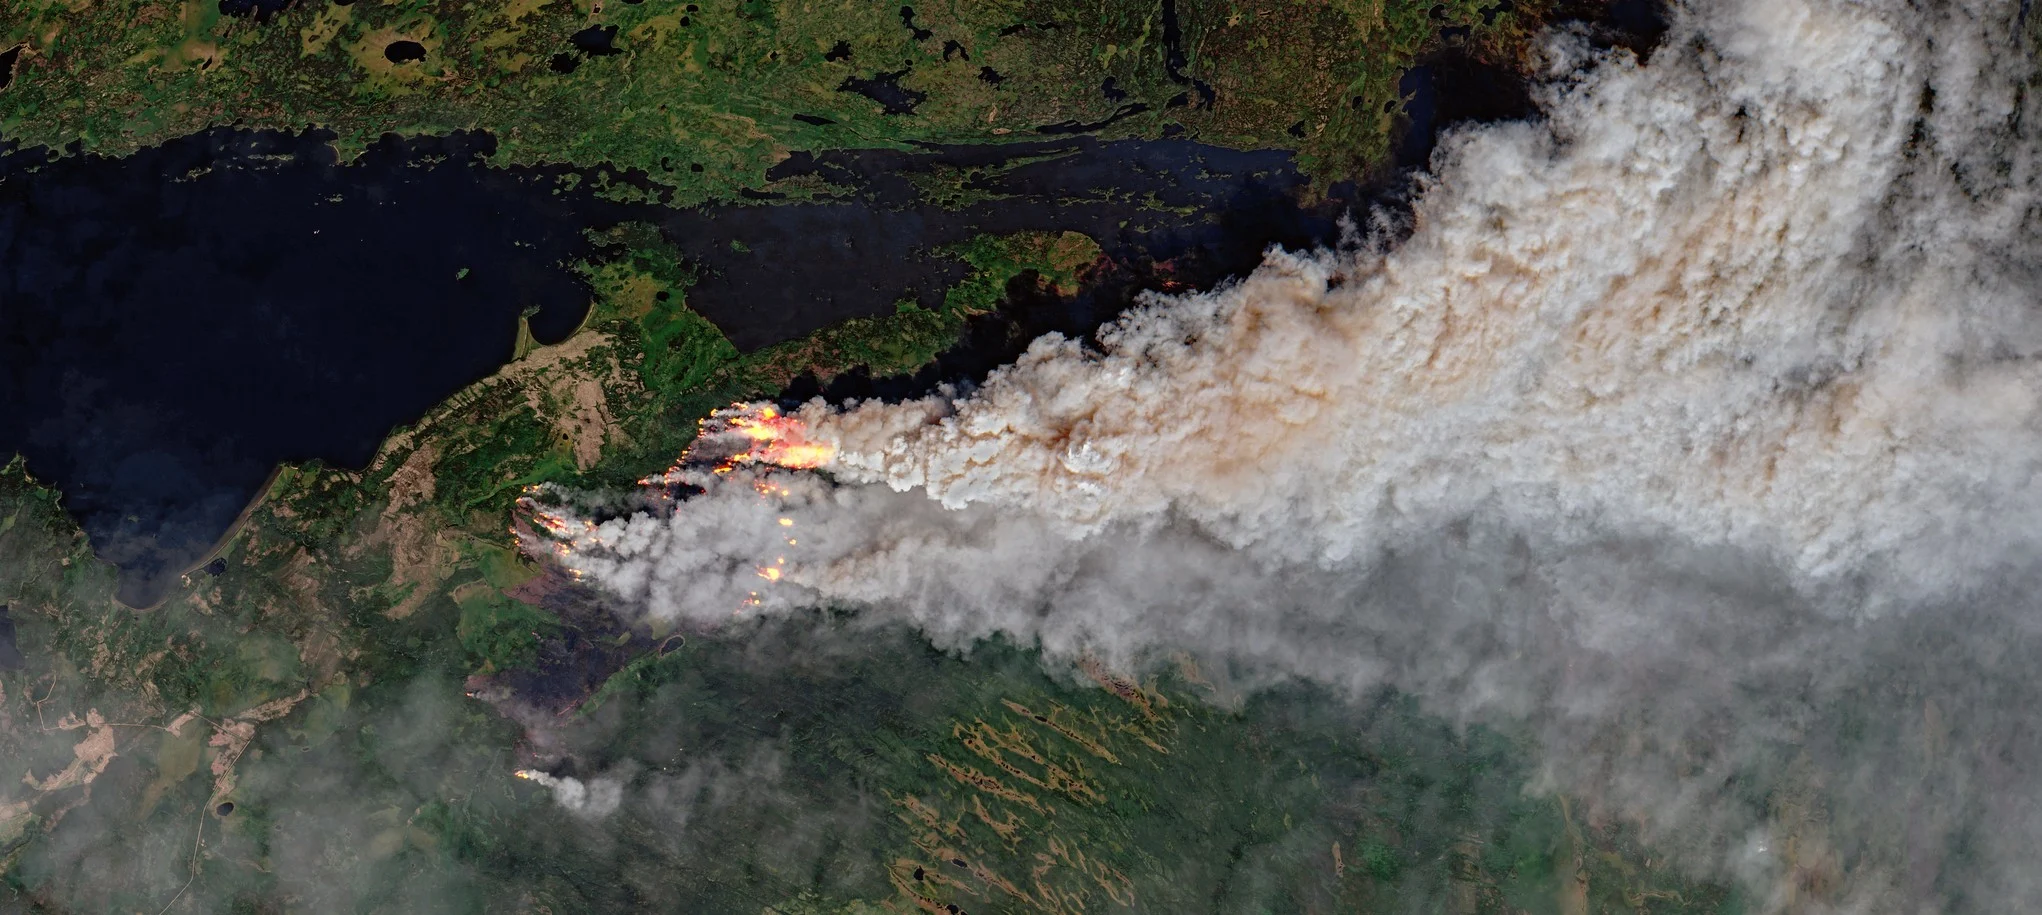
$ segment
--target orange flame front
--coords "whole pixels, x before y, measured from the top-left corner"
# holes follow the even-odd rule
[[[741,458],[744,463],[758,462],[793,469],[810,469],[824,466],[834,457],[835,449],[829,444],[806,441],[806,425],[799,420],[781,413],[773,405],[737,406],[717,413],[725,417],[729,429],[752,440],[755,445]]]
[[[700,434],[671,469],[639,480],[649,496],[663,503],[674,503],[676,495],[667,488],[679,483],[698,482],[702,467],[720,475],[754,465],[795,470],[819,469],[833,461],[836,449],[828,443],[808,441],[805,423],[766,403],[740,403],[714,411],[701,421]],[[528,532],[514,524],[510,532],[521,540],[521,551],[536,558],[549,551],[564,562],[579,550],[606,545],[594,521],[574,517],[568,510],[551,510],[540,504],[544,486],[526,486],[517,503],[530,527]],[[791,492],[772,472],[745,474],[762,499],[787,498]],[[780,582],[786,573],[787,559],[782,555],[771,564],[755,567],[758,577],[768,582]],[[754,591],[739,609],[761,605],[760,595]],[[585,570],[569,568],[566,573],[576,581],[585,578]],[[781,528],[792,528],[793,518],[777,518]],[[788,546],[798,545],[795,537],[782,535]]]
[[[735,434],[751,442],[747,449],[725,460],[717,470],[724,471],[739,465],[759,463],[792,469],[814,469],[828,464],[834,458],[835,448],[827,443],[807,441],[805,424],[798,419],[784,414],[771,404],[739,404],[713,412],[703,423],[703,436],[708,437]]]

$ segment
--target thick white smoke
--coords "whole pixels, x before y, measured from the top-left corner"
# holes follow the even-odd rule
[[[1689,866],[1760,887],[1780,910],[1999,911],[2042,908],[2042,885],[2028,860],[2042,841],[2037,622],[2042,318],[2027,60],[2014,4],[1748,0],[1682,10],[1650,66],[1554,37],[1540,122],[1483,127],[1443,141],[1402,243],[1270,256],[1248,279],[1202,295],[1155,298],[1104,334],[1097,350],[1052,336],[968,396],[801,411],[813,438],[839,447],[829,476],[733,473],[670,516],[613,520],[581,538],[567,561],[658,615],[710,620],[746,608],[844,602],[915,623],[949,646],[1004,632],[1063,656],[1087,653],[1132,666],[1158,650],[1189,649],[1232,660],[1250,675],[1301,676],[1354,691],[1393,684],[1454,715],[1533,728],[1548,749],[1546,789],[1570,791],[1610,815],[1636,816]]]

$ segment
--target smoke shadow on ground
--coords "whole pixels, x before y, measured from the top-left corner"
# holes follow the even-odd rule
[[[10,617],[8,604],[0,604],[0,671],[20,669],[25,665],[25,659],[18,646],[15,624]]]

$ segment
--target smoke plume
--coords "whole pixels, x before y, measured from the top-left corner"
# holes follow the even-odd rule
[[[901,404],[809,405],[796,413],[809,441],[835,448],[824,475],[730,465],[678,509],[585,526],[563,540],[567,563],[656,616],[701,621],[820,602],[911,621],[948,647],[1003,632],[1060,657],[1088,655],[1135,668],[1160,651],[1191,650],[1230,662],[1243,678],[1305,677],[1359,693],[1392,685],[1459,719],[1529,729],[1546,750],[1541,789],[1573,793],[1600,816],[1633,818],[1686,868],[1742,882],[1773,910],[2002,911],[2041,906],[2042,789],[2037,578],[2042,512],[2035,136],[2016,3],[1748,0],[1684,8],[1648,66],[1563,33],[1546,42],[1539,121],[1468,129],[1441,142],[1404,233],[1357,233],[1339,251],[1273,252],[1252,276],[1203,294],[1151,298],[1088,345],[1051,335],[976,389]]]
[[[545,786],[553,792],[556,802],[574,813],[592,818],[605,816],[616,811],[622,800],[623,786],[619,781],[608,778],[597,778],[587,782],[570,776],[555,776],[540,770],[525,769],[516,771],[517,776]]]

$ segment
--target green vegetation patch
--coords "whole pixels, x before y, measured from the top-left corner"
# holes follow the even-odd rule
[[[0,134],[23,143],[118,154],[223,124],[296,131],[315,124],[334,130],[343,151],[357,151],[382,134],[441,134],[465,128],[491,131],[510,162],[612,163],[691,203],[766,186],[766,171],[793,151],[1040,137],[1039,128],[1155,137],[1172,125],[1188,136],[1238,148],[1294,148],[1322,182],[1358,176],[1383,161],[1397,103],[1396,79],[1413,61],[1452,42],[1477,57],[1507,63],[1518,57],[1547,4],[1486,0],[1296,3],[1291,0],[1174,3],[1171,18],[1161,0],[949,0],[904,7],[851,0],[601,3],[588,0],[481,0],[455,5],[419,0],[356,3],[304,0],[265,17],[222,16],[218,0],[21,0],[0,21],[0,49],[19,47],[12,81],[0,94]]]
[[[536,659],[539,645],[561,627],[558,619],[529,605],[509,599],[483,581],[477,581],[455,590],[452,595],[460,610],[457,634],[477,673],[486,674],[528,666]]]
[[[1655,912],[1726,911],[1723,891],[1668,875],[1622,827],[1586,821],[1560,800],[1525,797],[1532,748],[1503,734],[1453,728],[1393,696],[1369,707],[1305,690],[1269,693],[1225,709],[1192,665],[1139,682],[1091,666],[1048,674],[1038,654],[993,642],[964,658],[936,651],[910,631],[877,631],[827,611],[776,622],[749,620],[620,658],[615,674],[553,685],[549,695],[504,693],[552,645],[624,652],[620,626],[602,607],[530,602],[548,581],[512,547],[513,502],[534,482],[627,485],[673,460],[707,409],[772,393],[799,373],[914,372],[1018,282],[1069,294],[1083,282],[1099,248],[1081,235],[1036,234],[978,238],[944,251],[970,268],[937,309],[907,308],[743,355],[685,304],[693,276],[653,230],[625,226],[585,270],[599,297],[586,326],[564,343],[535,349],[391,437],[367,470],[286,467],[221,555],[225,572],[195,574],[159,608],[138,612],[113,603],[113,574],[19,459],[0,469],[0,600],[9,604],[28,667],[0,673],[0,848],[0,906],[95,911],[605,912],[612,911],[948,912],[1307,911],[1579,912],[1623,905]],[[577,780],[576,807],[514,772],[534,766]],[[588,801],[601,790],[626,799],[611,810]]]
[[[940,312],[874,319],[767,352],[742,355],[684,303],[692,276],[652,229],[628,226],[606,240],[612,256],[585,268],[599,296],[585,328],[558,346],[536,347],[392,436],[366,471],[345,471],[314,463],[283,468],[219,556],[224,572],[194,572],[161,607],[138,611],[114,603],[115,570],[98,560],[54,493],[33,479],[18,457],[0,468],[0,602],[8,605],[27,667],[0,673],[0,759],[22,771],[0,771],[0,906],[35,897],[79,909],[159,910],[175,896],[185,911],[226,911],[284,897],[311,906],[397,911],[466,910],[491,897],[490,912],[519,910],[521,903],[481,891],[463,877],[484,861],[524,861],[504,831],[519,811],[556,809],[511,776],[515,729],[492,708],[462,695],[465,679],[531,667],[541,646],[575,634],[614,644],[615,620],[565,619],[512,596],[535,582],[536,568],[514,548],[511,504],[534,482],[608,480],[624,485],[673,461],[706,411],[738,399],[773,395],[781,378],[860,367],[907,372],[954,340],[967,313],[994,302],[955,290]],[[1028,269],[1070,284],[1095,250],[1084,240],[1020,236],[979,240],[958,255],[976,267],[967,284],[996,288]],[[533,899],[584,897],[571,882],[529,888]],[[92,870],[105,854],[135,862],[121,877]],[[913,346],[888,352],[877,343],[912,338]]]
[[[729,368],[730,376],[749,379],[763,387],[779,388],[802,371],[812,372],[823,380],[859,367],[880,378],[910,374],[959,341],[969,318],[991,311],[1007,294],[1009,284],[1018,278],[1031,278],[1039,291],[1074,294],[1084,271],[1098,261],[1102,252],[1095,241],[1077,232],[1028,232],[1009,235],[987,235],[936,250],[936,256],[959,258],[973,269],[964,279],[946,291],[942,305],[933,311],[910,301],[901,301],[892,315],[849,320],[804,338],[754,353]]]

